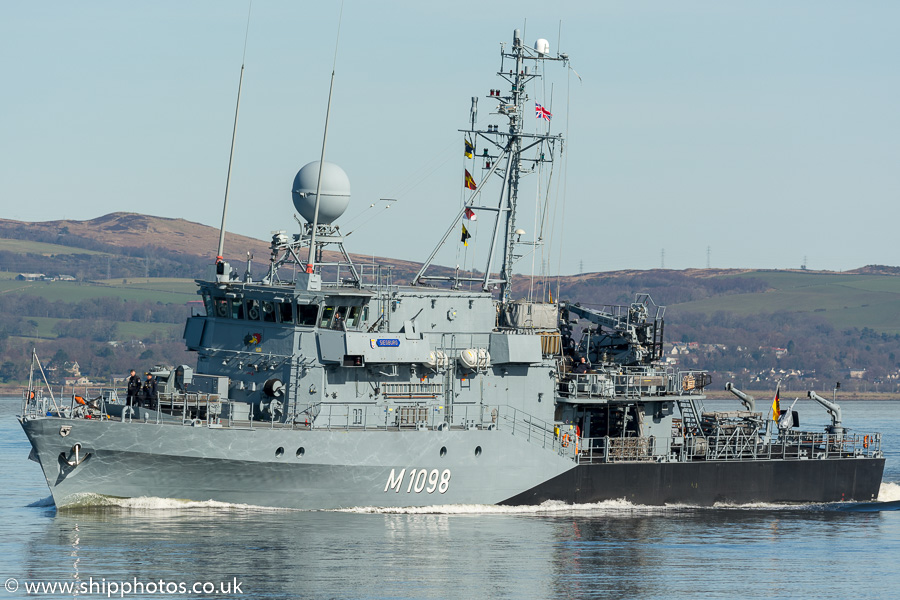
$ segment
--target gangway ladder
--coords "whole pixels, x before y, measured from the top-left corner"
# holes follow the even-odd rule
[[[705,437],[699,422],[697,407],[693,397],[687,396],[682,396],[677,398],[677,403],[682,416],[682,422],[684,430],[693,432],[697,436]]]

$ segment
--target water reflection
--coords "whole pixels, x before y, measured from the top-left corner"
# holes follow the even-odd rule
[[[279,598],[309,597],[410,598],[483,597],[500,598],[568,598],[572,597],[649,598],[691,597],[701,580],[707,593],[717,597],[728,595],[734,581],[748,582],[748,568],[760,597],[793,595],[793,587],[784,585],[784,573],[791,573],[790,580],[817,586],[826,581],[835,590],[851,591],[851,582],[866,583],[842,567],[848,550],[866,548],[872,540],[899,539],[896,513],[847,513],[815,506],[796,509],[621,509],[548,514],[366,514],[213,508],[169,509],[108,508],[43,514],[43,531],[26,541],[26,570],[44,579],[128,581],[230,581],[234,576],[252,597]],[[866,557],[868,569],[888,568],[875,552]]]

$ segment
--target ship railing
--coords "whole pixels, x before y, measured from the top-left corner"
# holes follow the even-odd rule
[[[55,411],[59,411],[59,405],[55,402],[55,398],[49,395],[45,395],[44,388],[23,389],[23,399],[22,412],[23,416],[42,416],[51,414]]]
[[[484,405],[455,405],[452,409],[452,416],[443,403],[429,402],[417,402],[412,398],[410,403],[405,405],[378,406],[371,403],[332,403],[318,405],[316,414],[311,419],[306,412],[299,413],[288,420],[292,427],[303,429],[310,428],[332,430],[366,429],[373,430],[405,430],[455,428],[488,428],[495,424],[498,412],[495,407]],[[452,417],[453,423],[448,422]]]
[[[605,372],[578,374],[574,373],[568,374],[560,381],[560,393],[568,398],[577,399],[600,400],[618,397],[631,398],[658,396],[681,395],[682,391],[681,383],[685,377],[685,372],[677,373],[670,369],[657,367],[623,367],[619,372],[611,373]]]
[[[106,403],[110,402],[114,403],[119,402],[117,389],[113,387],[104,387],[70,386],[61,385],[58,395],[53,395],[52,391],[41,388],[26,389],[23,393],[23,415],[34,416],[91,417],[107,418]]]
[[[373,263],[354,263],[353,265],[359,277],[359,285],[380,291],[391,291],[399,288],[393,284],[393,266]],[[320,270],[323,286],[332,287],[345,287],[349,285],[356,286],[356,281],[349,263],[343,262],[331,262],[327,263],[316,263],[324,268]]]
[[[783,433],[774,441],[767,443],[758,434],[744,430],[736,430],[727,436],[684,436],[662,437],[650,436],[577,438],[576,462],[585,464],[624,462],[764,461],[771,460],[809,460],[874,458],[883,456],[881,433],[836,434],[809,432],[795,432]]]
[[[769,445],[772,456],[776,458],[801,459],[818,459],[855,456],[872,457],[882,455],[882,433],[844,433],[840,434],[796,431],[779,432],[777,438]]]
[[[574,430],[567,439],[571,441],[564,446],[562,440],[563,432],[553,423],[534,416],[518,408],[507,405],[454,405],[450,411],[442,404],[424,402],[405,406],[376,407],[369,403],[320,404],[312,425],[315,429],[342,430],[360,429],[391,430],[439,429],[444,428],[467,429],[501,429],[517,437],[522,437],[528,441],[564,454],[575,455]],[[309,419],[296,417],[288,420],[300,428],[309,428]]]
[[[529,442],[537,444],[543,448],[550,449],[562,455],[567,455],[574,457],[577,453],[577,442],[574,430],[570,431],[563,430],[557,425],[534,416],[515,407],[504,405],[498,407],[497,420],[497,426],[507,431],[514,436],[523,437]]]
[[[180,417],[182,424],[200,425],[221,424],[220,416],[223,412],[222,400],[218,394],[186,392],[177,392],[171,393],[159,392],[155,409],[159,415],[165,414],[174,417]],[[227,412],[229,421],[233,419],[233,402],[230,402],[230,408]]]

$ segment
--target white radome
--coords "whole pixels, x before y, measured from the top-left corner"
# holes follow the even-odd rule
[[[319,206],[318,223],[324,225],[330,224],[342,215],[349,205],[351,191],[349,178],[342,168],[335,164],[325,161],[322,170],[322,181]],[[319,173],[319,160],[309,163],[300,169],[294,179],[292,190],[293,203],[297,211],[307,222],[312,223],[315,216],[316,190]]]

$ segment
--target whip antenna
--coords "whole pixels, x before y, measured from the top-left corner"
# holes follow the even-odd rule
[[[236,135],[242,86],[247,45],[252,4],[251,0],[248,7],[248,13],[240,74],[235,113],[232,139],[227,172],[226,183],[221,224],[216,259],[217,264],[223,261],[224,241],[226,226],[226,218],[233,160],[235,147]]]
[[[308,256],[307,260],[306,273],[311,274],[314,272],[316,229],[317,231],[320,205],[320,196],[325,153],[330,112],[332,96],[335,74],[343,7],[343,1],[342,1],[340,10],[333,62],[333,68],[332,72],[327,106],[322,148],[319,166],[315,205]]]

